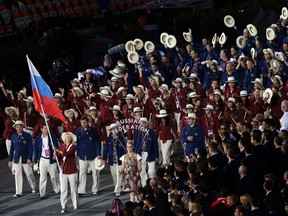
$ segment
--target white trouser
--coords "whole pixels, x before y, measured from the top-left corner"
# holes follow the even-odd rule
[[[33,191],[36,187],[36,184],[34,175],[33,173],[32,164],[28,165],[29,164],[22,164],[22,157],[20,156],[18,163],[13,163],[13,167],[15,171],[15,182],[16,194],[22,195],[23,189],[23,177],[22,166],[25,173],[30,186]]]
[[[80,158],[79,163],[79,181],[78,192],[82,194],[85,194],[86,192],[86,184],[87,176],[88,164],[91,168],[92,172],[93,183],[92,187],[92,191],[93,193],[98,191],[99,183],[99,170],[96,170],[95,164],[94,160],[81,160]]]
[[[75,174],[60,174],[60,185],[61,183],[60,190],[61,188],[60,200],[62,208],[62,209],[66,208],[68,199],[68,183],[69,181],[70,187],[71,197],[74,209],[77,209],[79,204],[79,200],[77,187],[78,179],[78,173],[73,173]]]
[[[42,197],[46,195],[47,176],[47,173],[49,173],[53,189],[56,194],[59,193],[60,189],[59,177],[58,174],[57,165],[56,163],[50,164],[50,159],[46,159],[41,157],[40,159],[39,166],[40,177],[39,180],[39,189],[40,197]]]
[[[148,177],[151,178],[155,178],[156,176],[155,161],[148,162],[146,161],[148,154],[147,152],[142,152],[141,156],[142,160],[142,169],[140,173],[142,187],[144,187],[146,184],[146,180],[147,182]],[[148,172],[146,171],[147,167],[148,164]]]
[[[162,158],[163,164],[170,164],[170,160],[171,150],[172,140],[167,140],[163,143],[162,139],[161,141],[160,139],[160,143]]]
[[[114,191],[115,193],[119,193],[121,191],[122,179],[122,175],[119,174],[119,169],[120,171],[121,166],[115,163],[112,165],[114,166],[110,166],[110,170],[113,180],[115,186]]]
[[[174,112],[174,117],[176,121],[177,132],[180,133],[180,119],[181,113],[178,113]]]
[[[6,139],[5,143],[6,145],[6,149],[9,157],[10,154],[11,142],[11,140]]]

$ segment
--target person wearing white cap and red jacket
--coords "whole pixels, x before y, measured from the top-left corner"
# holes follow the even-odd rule
[[[156,126],[156,131],[158,135],[160,142],[159,144],[160,146],[162,157],[162,162],[163,166],[167,166],[170,164],[171,146],[173,144],[173,140],[177,142],[179,142],[179,138],[176,127],[171,115],[169,115],[165,109],[161,110],[160,110],[159,114],[155,114],[158,119]]]
[[[238,107],[236,103],[236,99],[231,97],[227,99],[227,106],[224,113],[223,120],[225,122],[230,122],[235,128],[239,121],[243,120],[243,113],[241,109],[238,109]]]
[[[24,100],[26,103],[26,109],[24,113],[23,114],[23,120],[22,118],[24,125],[24,130],[32,135],[35,127],[37,124],[37,122],[40,117],[40,116],[39,112],[36,111],[34,107],[34,101],[33,97],[29,96]]]
[[[174,80],[173,79],[172,84],[176,87],[171,89],[171,97],[174,102],[171,106],[173,110],[175,119],[177,124],[177,131],[180,132],[180,118],[182,111],[182,109],[184,109],[186,105],[187,91],[188,90],[184,87],[184,83],[182,79],[180,78],[178,78]]]
[[[204,148],[205,146],[204,139],[205,141],[205,134],[203,129],[200,124],[197,124],[196,121],[196,117],[195,113],[189,113],[187,117],[186,117],[188,120],[188,124],[184,127],[181,135],[181,139],[180,139],[182,143],[185,147],[184,152],[185,156],[188,157],[193,154],[198,154],[198,149],[200,148]]]
[[[234,98],[238,98],[240,94],[240,88],[236,86],[237,79],[236,81],[234,76],[228,77],[228,80],[226,82],[225,90],[224,91],[224,96],[225,100],[229,100],[227,99],[231,97]]]
[[[205,111],[205,115],[202,116],[201,120],[201,124],[205,133],[205,136],[211,140],[213,134],[218,134],[218,129],[220,125],[220,122],[218,117],[213,114],[213,111],[214,109],[212,105],[208,104],[205,108],[203,108]]]
[[[141,183],[143,187],[146,185],[146,181],[148,178],[155,178],[156,176],[156,164],[159,160],[159,156],[158,139],[156,132],[153,129],[149,128],[149,122],[146,117],[141,117],[139,123],[140,121],[140,126],[138,130],[136,132],[134,136],[134,148],[135,152],[141,156],[142,160],[142,170],[140,174],[141,179]],[[148,174],[146,171],[148,165]]]

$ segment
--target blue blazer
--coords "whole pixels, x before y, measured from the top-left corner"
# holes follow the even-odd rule
[[[148,131],[147,132],[140,131],[142,130],[137,130],[134,137],[134,150],[137,154],[141,155],[142,153],[143,140],[144,136],[145,138],[146,147],[148,155],[146,161],[150,162],[155,160],[155,158],[159,158],[158,139],[158,137],[156,133],[153,129],[148,129]],[[146,133],[147,133],[146,138],[145,135]]]
[[[28,159],[32,161],[33,151],[33,146],[32,139],[31,135],[25,132],[23,132],[19,140],[18,135],[19,134],[15,133],[13,134],[11,138],[11,144],[9,160],[11,162],[18,163],[19,161],[20,156],[22,156],[22,164],[26,164]]]
[[[35,139],[33,148],[34,148],[33,162],[36,163],[40,159],[42,151],[42,135],[38,135]],[[53,151],[51,141],[49,135],[48,138],[50,154],[50,164],[54,163],[57,161],[53,159]],[[58,150],[59,146],[58,141],[55,134],[51,134],[52,140],[54,145]]]
[[[113,164],[113,151],[114,139],[111,137],[113,136],[109,136],[106,141],[105,147],[104,147],[102,159],[105,160],[107,160],[108,157],[108,161],[107,163],[112,166]],[[116,148],[118,163],[118,165],[121,165],[122,163],[123,162],[119,159],[127,152],[126,149],[126,142],[123,136],[119,136],[118,139],[120,140],[116,140]]]
[[[185,151],[185,155],[187,156],[191,154],[195,154],[195,149],[198,148],[204,147],[204,141],[205,137],[204,132],[202,128],[199,124],[196,124],[192,127],[189,126],[191,125],[186,125],[183,129],[181,137],[181,141],[182,143],[186,143]],[[193,140],[191,141],[189,141],[187,140],[188,136],[193,136]]]
[[[97,156],[101,156],[101,144],[98,133],[94,127],[89,127],[87,131],[84,131],[83,127],[79,127],[76,129],[77,143],[77,156],[82,160],[94,160]]]

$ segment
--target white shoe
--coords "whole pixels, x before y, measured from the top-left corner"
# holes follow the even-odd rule
[[[36,189],[36,188],[32,190],[32,194],[35,194],[37,192]]]
[[[94,192],[93,191],[93,195],[98,195],[98,191]]]
[[[61,210],[61,214],[65,214],[67,211],[67,209],[65,208]]]
[[[118,197],[122,196],[121,195],[120,192],[117,192],[115,196]]]

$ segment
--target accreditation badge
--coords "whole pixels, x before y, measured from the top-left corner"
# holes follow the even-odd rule
[[[89,139],[91,142],[93,139],[93,137],[90,136]]]
[[[23,144],[27,144],[27,141],[25,140],[23,140]]]
[[[252,72],[251,75],[251,77],[254,77],[255,76]]]
[[[194,135],[197,136],[198,136],[198,133],[196,131]]]

